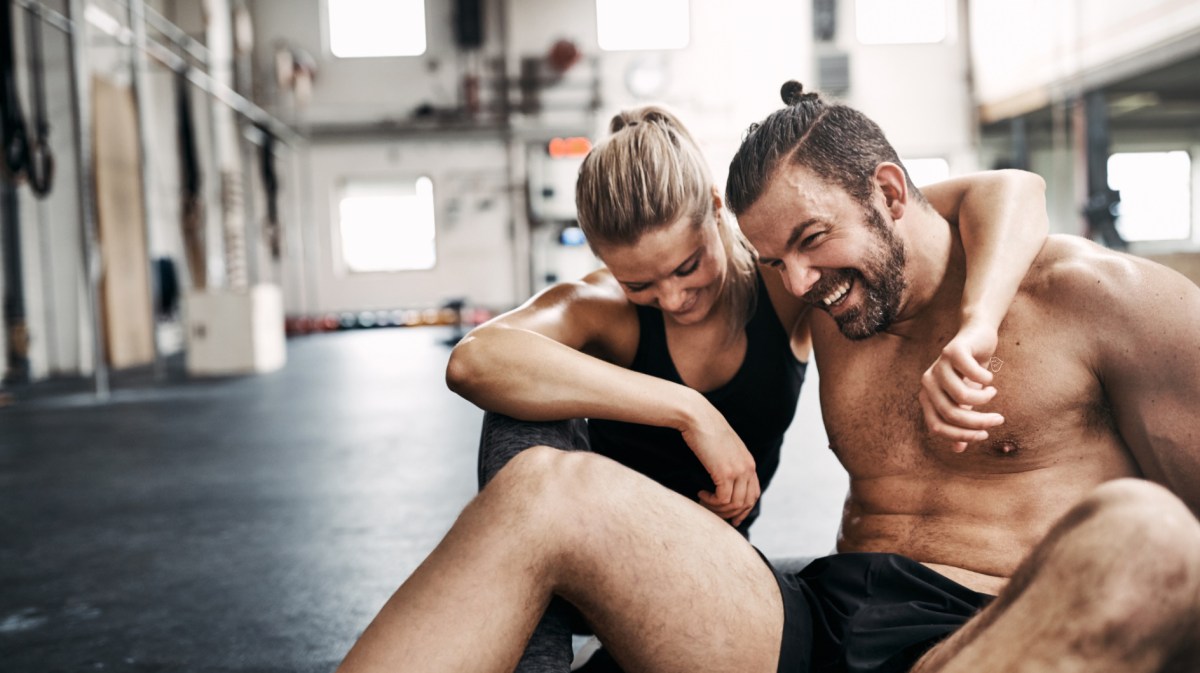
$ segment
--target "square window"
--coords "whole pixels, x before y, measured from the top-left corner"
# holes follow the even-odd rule
[[[1120,192],[1119,215],[1115,226],[1126,241],[1183,240],[1191,237],[1190,212],[1191,166],[1189,154],[1185,151],[1117,153],[1110,156],[1108,161],[1109,187]]]
[[[859,42],[873,45],[939,43],[947,38],[947,8],[945,0],[856,0],[856,31]]]
[[[681,49],[687,47],[690,39],[690,23],[689,0],[596,0],[598,46],[607,51],[640,50],[660,50]]]
[[[436,263],[436,235],[432,181],[427,176],[412,180],[349,180],[344,183],[338,196],[338,210],[342,255],[346,268],[352,272],[383,272],[432,269]]]
[[[334,56],[342,58],[416,56],[426,52],[426,36],[424,0],[326,0],[328,15],[328,37],[330,50]]]

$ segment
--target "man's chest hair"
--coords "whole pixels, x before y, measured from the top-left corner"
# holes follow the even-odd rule
[[[1001,329],[999,344],[989,365],[998,394],[978,410],[1001,413],[1006,423],[990,430],[988,440],[970,444],[964,453],[953,452],[952,442],[929,432],[918,398],[922,374],[935,361],[952,335],[936,335],[925,341],[894,338],[837,344],[820,354],[822,406],[831,445],[852,475],[931,467],[952,471],[998,473],[1027,471],[1085,455],[1097,446],[1116,447],[1120,442],[1100,382],[1062,330]]]

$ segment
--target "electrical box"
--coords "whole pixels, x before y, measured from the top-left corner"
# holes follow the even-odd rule
[[[579,170],[584,158],[592,146],[590,141],[583,137],[557,138],[543,144],[531,144],[528,159],[529,192],[528,196],[529,210],[535,223],[551,223],[574,222],[577,218],[575,191]]]

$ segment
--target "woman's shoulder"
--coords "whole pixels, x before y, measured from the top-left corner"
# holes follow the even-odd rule
[[[556,305],[567,309],[572,313],[597,314],[607,318],[614,318],[624,315],[635,315],[635,306],[631,303],[610,271],[602,267],[577,280],[560,282],[548,287],[539,297],[539,303]]]
[[[635,305],[626,297],[619,284],[608,269],[600,268],[578,280],[557,283],[543,292],[538,301],[543,307],[556,306],[562,319],[586,333],[591,344],[595,354],[617,362],[631,361],[638,345],[639,335],[639,321]]]

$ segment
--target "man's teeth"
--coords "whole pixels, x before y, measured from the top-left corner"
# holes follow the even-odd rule
[[[824,306],[828,306],[838,301],[849,291],[851,284],[848,280],[823,299]]]

